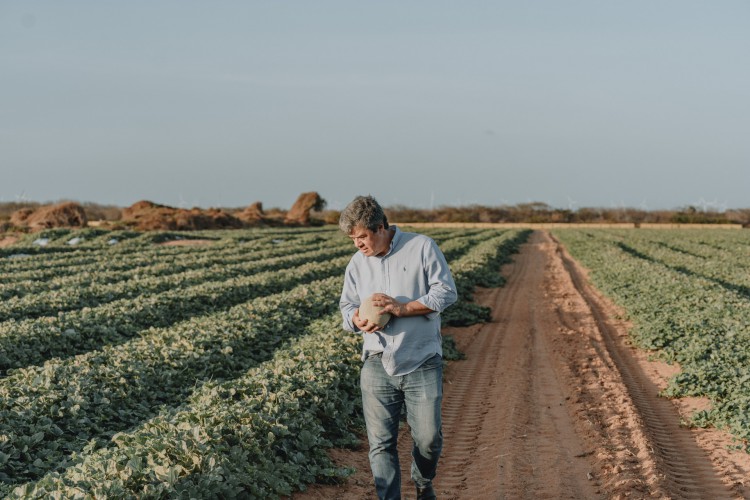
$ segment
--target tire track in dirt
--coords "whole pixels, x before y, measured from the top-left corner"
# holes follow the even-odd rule
[[[598,293],[589,285],[577,263],[555,241],[556,251],[572,281],[577,291],[585,301],[600,332],[607,353],[617,369],[639,416],[655,464],[657,481],[667,494],[676,498],[701,499],[731,498],[731,494],[718,476],[708,456],[696,443],[688,430],[680,426],[680,417],[671,401],[658,396],[659,389],[643,372],[637,360],[626,351],[630,348],[621,341],[622,337],[616,327],[609,322],[606,307]]]
[[[454,364],[444,400],[444,432],[447,442],[436,482],[437,491],[445,498],[595,498],[597,489],[589,480],[590,465],[580,458],[584,449],[564,408],[565,396],[550,361],[544,331],[550,327],[543,298],[544,256],[541,252],[525,250],[517,256],[511,273],[505,286],[490,293],[482,302],[494,304],[492,322],[480,329],[475,340],[466,350],[467,358],[476,362]],[[538,245],[533,241],[526,245]]]

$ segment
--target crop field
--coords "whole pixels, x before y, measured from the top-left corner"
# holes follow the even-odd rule
[[[338,302],[345,265],[355,250],[348,238],[331,228],[299,228],[176,233],[87,230],[51,230],[33,235],[0,252],[0,496],[29,498],[124,497],[272,497],[291,494],[312,481],[332,481],[351,472],[332,463],[325,449],[354,443],[361,424],[358,406],[359,338],[342,330]],[[443,314],[444,323],[463,326],[488,318],[489,310],[470,301],[475,286],[501,286],[499,268],[528,236],[528,230],[434,229],[423,231],[438,242],[449,262],[463,299]],[[193,238],[206,244],[159,245]],[[449,338],[444,351],[452,352]]]
[[[625,310],[628,318],[634,325],[630,335],[637,346],[657,352],[660,359],[678,363],[681,369],[662,393],[669,397],[697,396],[710,398],[711,407],[694,415],[688,424],[699,426],[712,426],[729,431],[736,439],[739,446],[750,452],[750,235],[745,231],[699,230],[598,230],[568,229],[552,231],[576,260],[590,271],[590,278],[595,286]]]
[[[0,253],[0,498],[230,497],[271,498],[297,493],[311,483],[340,483],[354,470],[332,461],[327,449],[352,446],[360,441],[362,428],[358,381],[360,346],[359,336],[342,331],[338,305],[344,267],[355,250],[349,239],[333,228],[292,228],[188,232],[146,232],[53,229],[31,235]],[[503,372],[509,393],[490,393],[493,385],[480,383],[478,368],[446,394],[446,436],[467,434],[464,421],[490,401],[518,400],[531,413],[550,407],[555,398],[534,400],[536,384],[563,389],[557,399],[566,401],[587,386],[596,405],[608,395],[594,392],[602,380],[587,380],[584,344],[570,350],[570,359],[561,362],[563,351],[543,347],[571,341],[564,332],[574,321],[563,316],[574,288],[566,288],[563,302],[556,303],[551,283],[562,282],[565,272],[551,264],[558,244],[587,271],[590,282],[624,312],[632,343],[681,368],[661,393],[668,398],[707,397],[711,405],[686,419],[689,426],[723,429],[734,437],[734,446],[750,453],[750,238],[745,231],[678,229],[555,228],[548,232],[518,229],[429,227],[418,229],[436,240],[450,263],[462,299],[443,314],[444,325],[459,327],[486,321],[499,314],[485,335],[497,336],[499,344],[467,344],[492,379]],[[478,412],[474,432],[486,425],[499,436],[509,482],[480,494],[526,495],[528,484],[513,492],[511,478],[525,477],[523,465],[545,456],[538,447],[500,437],[499,425],[528,427],[507,415],[480,424]],[[500,466],[475,451],[449,447],[443,468],[454,472],[456,485],[445,479],[443,494],[453,494],[466,476],[484,469],[493,478]],[[499,288],[506,279],[497,271],[519,251],[525,252],[507,299],[494,298],[482,306],[472,298],[477,286]],[[616,496],[632,490],[622,486],[623,470],[604,480],[608,460],[622,468],[625,459],[614,456],[587,465],[600,468],[600,487]],[[538,480],[554,495],[588,495],[587,485],[570,487],[555,481],[576,471],[552,470]],[[444,337],[445,358],[460,357],[450,336]],[[601,449],[633,449],[636,445],[605,441]],[[578,339],[597,337],[595,330],[581,326]],[[508,368],[524,359],[514,379]],[[564,383],[560,378],[568,369],[577,375]],[[561,432],[550,426],[550,439],[559,439]],[[657,495],[668,489],[635,491]],[[584,416],[583,406],[570,411]]]

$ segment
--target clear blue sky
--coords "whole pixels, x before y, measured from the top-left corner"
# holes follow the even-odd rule
[[[750,1],[671,0],[591,1],[241,1],[234,2],[156,1],[4,1],[0,1],[0,201],[73,199],[126,206],[143,199],[179,206],[242,206],[261,200],[265,207],[289,208],[300,192],[317,190],[332,208],[340,208],[357,194],[373,194],[386,206],[495,205],[539,201],[558,207],[612,207],[675,208],[693,204],[719,208],[750,207]]]

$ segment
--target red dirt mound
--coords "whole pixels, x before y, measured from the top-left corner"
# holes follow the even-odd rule
[[[12,213],[10,219],[10,223],[14,226],[18,227],[22,227],[26,225],[26,222],[30,215],[34,213],[34,209],[30,208],[22,208]]]
[[[316,192],[309,192],[305,193],[302,193],[287,214],[285,220],[285,224],[292,225],[310,225],[310,212],[313,210],[319,211],[325,208],[327,202]]]
[[[146,200],[137,202],[131,206],[122,210],[122,222],[139,230],[189,230],[212,229],[241,228],[245,225],[240,219],[220,209],[213,209],[203,210],[196,208],[188,210],[157,204]]]
[[[266,216],[263,211],[262,203],[259,201],[257,201],[247,207],[241,212],[237,214],[237,218],[247,223],[252,224],[256,224],[265,220]]]
[[[88,220],[84,209],[80,204],[73,202],[58,203],[60,204],[42,206],[35,210],[27,208],[19,210],[12,214],[11,218],[11,222],[18,227],[27,227],[32,230],[37,230],[60,227],[86,227]]]

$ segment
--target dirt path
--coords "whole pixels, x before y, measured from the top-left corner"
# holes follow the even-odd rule
[[[468,328],[449,330],[468,359],[452,363],[445,375],[443,418],[445,445],[435,484],[439,498],[464,499],[515,498],[750,498],[750,455],[726,451],[727,438],[715,431],[689,430],[679,426],[679,406],[656,395],[664,380],[662,372],[627,345],[626,324],[616,321],[617,311],[588,285],[583,271],[546,232],[536,231],[512,264],[504,270],[509,282],[503,288],[479,291],[478,301],[493,308],[493,322]],[[337,450],[334,455],[339,464],[357,467],[358,472],[342,486],[313,486],[295,499],[374,498],[366,450],[353,451]],[[405,498],[415,498],[408,472],[411,442],[406,427],[399,436]]]

